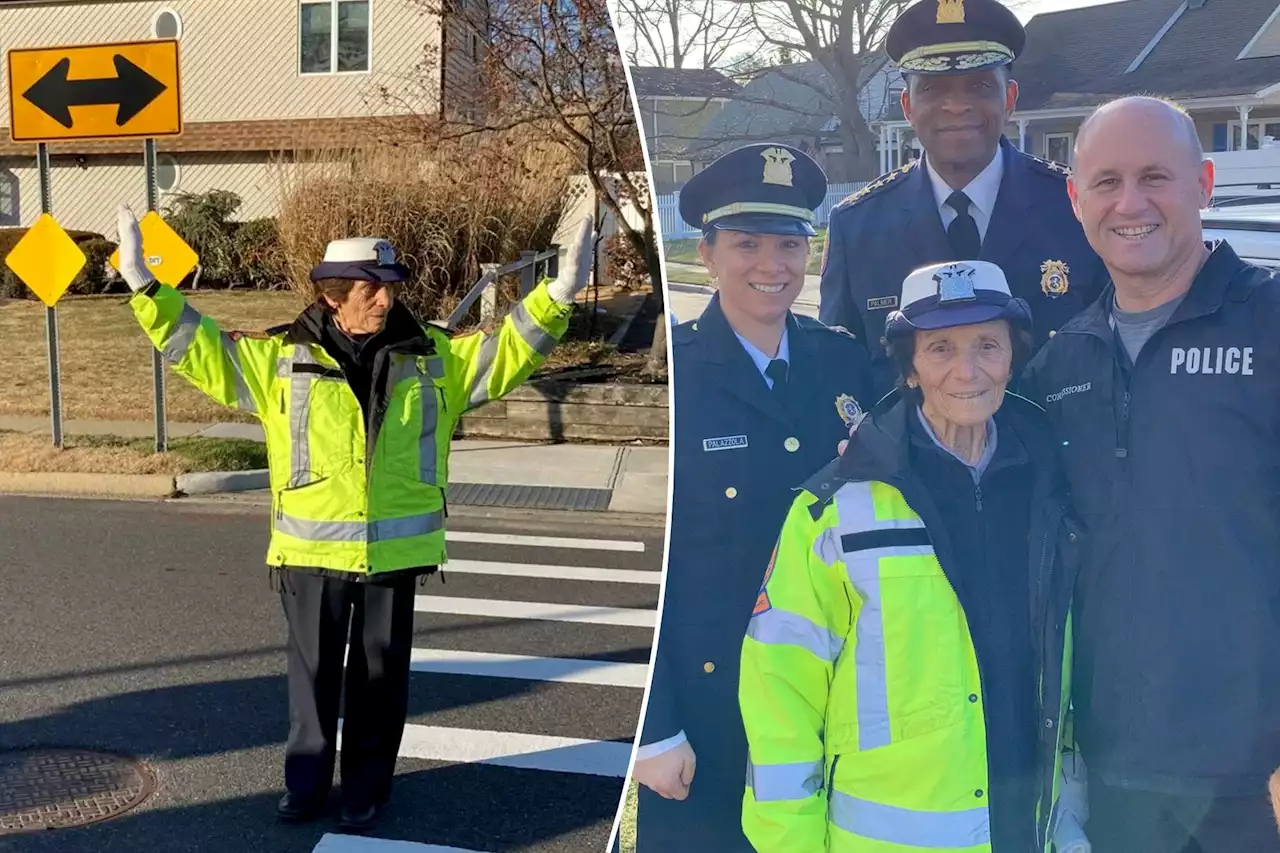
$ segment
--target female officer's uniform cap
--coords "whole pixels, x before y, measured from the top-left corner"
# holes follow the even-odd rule
[[[738,149],[723,155],[693,177],[680,191],[680,211],[682,218],[689,226],[704,231],[729,230],[786,235],[814,236],[815,209],[822,205],[827,191],[827,178],[815,161],[799,149],[777,144],[757,144]]]

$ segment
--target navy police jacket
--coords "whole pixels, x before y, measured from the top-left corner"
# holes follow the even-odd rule
[[[750,850],[739,828],[748,751],[737,700],[740,649],[771,554],[798,486],[837,456],[838,443],[849,436],[845,420],[870,407],[867,355],[858,340],[806,317],[788,316],[790,411],[774,400],[764,379],[726,320],[716,295],[700,318],[672,329],[672,378],[675,409],[673,495],[667,575],[657,655],[640,744],[654,744],[685,731],[698,759],[689,799],[669,802],[642,790],[637,841],[641,850]]]
[[[878,394],[889,393],[896,375],[885,352],[884,329],[887,315],[897,308],[903,281],[916,268],[954,260],[923,159],[883,176],[836,206],[831,215],[821,284],[820,319],[826,324],[846,327],[868,345],[874,368]],[[1013,295],[1027,300],[1033,312],[1035,348],[1097,297],[1107,279],[1104,266],[1089,245],[1072,210],[1066,188],[1067,168],[1021,153],[1003,136],[999,145],[1004,161],[1000,188],[978,259],[995,263],[1004,271]]]
[[[1280,286],[1268,271],[1246,264],[1224,243],[1219,242],[1166,326],[1154,333],[1132,364],[1110,327],[1111,288],[1044,346],[1022,377],[1021,392],[1046,408],[1075,509],[1088,531],[1075,597],[1073,704],[1076,736],[1086,765],[1111,784],[1177,793],[1258,794],[1280,762],[1280,455]]]

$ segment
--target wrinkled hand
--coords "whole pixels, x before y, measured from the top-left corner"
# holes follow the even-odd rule
[[[136,293],[146,289],[155,280],[146,265],[143,252],[142,239],[138,222],[133,213],[127,205],[121,204],[118,209],[117,233],[119,244],[119,271],[131,290]]]
[[[635,780],[666,799],[683,800],[687,798],[696,767],[696,755],[687,741],[652,758],[635,762],[632,775]]]
[[[577,294],[588,285],[592,269],[592,260],[594,248],[593,219],[590,215],[582,219],[574,242],[570,247],[564,262],[560,265],[558,277],[549,283],[548,290],[553,299],[562,304],[571,304]]]

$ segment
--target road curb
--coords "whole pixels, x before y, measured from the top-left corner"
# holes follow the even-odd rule
[[[178,493],[173,475],[138,475],[75,473],[25,473],[0,471],[0,494],[148,498],[167,498]]]
[[[197,495],[260,490],[270,488],[269,469],[253,469],[255,470],[228,472],[195,472],[179,475],[176,479],[176,489],[186,495]]]

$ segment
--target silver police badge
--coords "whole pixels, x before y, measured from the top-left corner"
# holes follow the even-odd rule
[[[853,428],[861,421],[865,414],[854,397],[843,393],[835,399],[835,406],[840,416],[847,426]]]
[[[976,298],[974,283],[975,269],[967,264],[958,263],[947,265],[934,274],[933,279],[938,286],[938,294],[940,303],[972,300]]]

